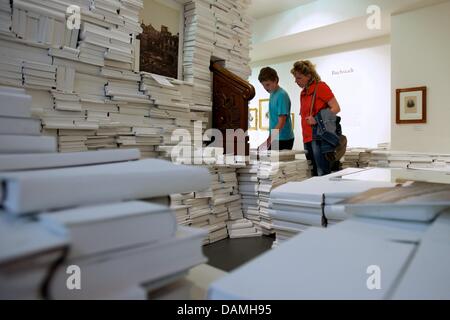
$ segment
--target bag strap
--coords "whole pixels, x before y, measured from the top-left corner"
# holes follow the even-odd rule
[[[312,116],[312,114],[316,98],[318,86],[318,83],[317,83],[315,88],[312,100],[310,111],[310,116]]]

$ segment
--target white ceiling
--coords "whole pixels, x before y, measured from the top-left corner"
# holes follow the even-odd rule
[[[317,0],[252,0],[251,4],[248,9],[249,15],[255,19],[259,19],[268,16],[288,10],[292,9],[299,6],[312,2]]]

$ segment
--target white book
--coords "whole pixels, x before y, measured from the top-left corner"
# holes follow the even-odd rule
[[[297,223],[320,227],[322,226],[322,216],[319,210],[318,214],[298,212],[285,211],[275,210],[269,210],[269,214],[272,219],[280,220]]]
[[[271,193],[271,198],[274,202],[280,199],[289,199],[293,201],[304,202],[317,202],[321,203],[323,193],[326,197],[339,198],[346,198],[376,187],[394,187],[396,183],[377,181],[346,181],[342,180],[338,181],[331,180],[327,177],[315,177],[308,180],[300,182],[290,182],[276,188]]]
[[[175,217],[168,207],[152,203],[137,201],[126,202],[104,205],[82,207],[71,209],[40,214],[39,219],[50,231],[70,237],[71,245],[69,253],[69,258],[83,257],[120,249],[148,244],[153,242],[166,240],[174,236],[177,225]]]
[[[0,154],[10,153],[11,154],[36,153],[40,153],[57,152],[57,145],[55,137],[37,136],[9,135],[0,135]]]
[[[57,270],[51,284],[50,292],[53,299],[97,299],[114,292],[119,292],[134,285],[155,281],[177,273],[186,271],[192,267],[203,263],[207,260],[203,256],[201,244],[207,232],[202,230],[184,227],[180,227],[175,237],[167,240],[143,246],[128,249],[83,259],[75,259],[69,260]],[[82,269],[83,285],[82,290],[68,290],[66,284],[67,278],[66,267],[72,264],[78,265]]]
[[[27,154],[14,155],[2,154],[0,156],[0,171],[7,171],[30,170],[68,167],[81,166],[119,162],[125,161],[138,160],[140,157],[140,152],[136,149],[125,149],[123,150],[111,150],[84,152],[68,153],[61,154],[57,153]]]
[[[10,219],[8,215],[1,213],[0,216],[0,299],[38,299],[42,298],[39,293],[43,282],[51,265],[55,263],[63,255],[63,250],[69,243],[68,239],[50,232],[38,222],[27,219]]]
[[[23,172],[1,173],[0,178],[4,183],[5,193],[3,205],[8,211],[18,214],[30,212],[71,207],[71,206],[97,204],[112,201],[140,199],[163,196],[175,193],[180,193],[206,189],[209,185],[210,179],[208,171],[203,168],[176,165],[164,160],[150,159],[123,163],[99,165],[92,166]],[[72,190],[77,190],[76,194]]]
[[[388,188],[375,188],[343,201],[337,204],[344,206],[347,213],[362,216],[376,218],[409,221],[431,221],[442,211],[450,206],[450,185],[440,183],[414,182],[405,186],[400,186]]]
[[[27,118],[31,117],[31,96],[23,94],[19,92],[7,92],[1,89],[6,87],[0,87],[0,116],[19,117]]]
[[[414,252],[415,244],[398,243],[343,233],[335,234],[330,233],[331,229],[314,229],[301,233],[275,250],[270,251],[215,282],[209,288],[208,299],[250,299],[254,300],[275,299],[292,300],[315,299],[386,299],[401,274],[408,260]],[[374,260],[383,272],[382,285],[380,290],[367,290],[367,275],[367,267],[373,265]]]
[[[32,119],[12,117],[6,117],[0,116],[0,135],[24,135],[39,136],[41,131],[41,121],[36,119]]]
[[[4,265],[19,259],[23,259],[29,257],[42,253],[55,250],[59,250],[68,244],[70,240],[65,236],[56,234],[47,230],[41,223],[28,218],[18,219],[8,216],[3,211],[0,215],[0,270]]]

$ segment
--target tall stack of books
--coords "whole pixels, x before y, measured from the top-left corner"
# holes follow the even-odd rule
[[[445,169],[448,167],[448,160],[450,156],[446,154],[430,153],[423,153],[400,151],[375,150],[371,152],[370,166],[377,167],[403,168],[420,169],[433,169],[431,168],[440,169],[438,168]]]
[[[375,187],[390,187],[395,185],[394,183],[377,181],[349,181],[336,179],[336,177],[356,172],[363,169],[354,169],[350,168],[324,177],[316,177],[300,182],[291,182],[274,189],[270,195],[271,208],[269,214],[272,220],[276,235],[276,245],[312,227],[320,228],[335,224],[347,218],[347,214],[339,207],[334,207],[333,205],[345,199]]]
[[[185,80],[190,81],[194,83],[193,93],[195,107],[200,110],[211,111],[212,102],[211,97],[212,80],[209,67],[215,40],[215,21],[211,8],[211,4],[215,2],[214,0],[202,0],[198,1],[190,1],[185,4],[185,31],[183,48],[184,52],[183,72]]]
[[[53,137],[47,137],[41,136],[41,120],[31,118],[31,105],[32,101],[31,96],[26,94],[25,90],[17,88],[0,86],[0,154],[18,154],[30,152],[43,153],[56,151],[56,139]]]
[[[202,135],[208,127],[212,102],[212,86],[209,65],[217,37],[227,38],[233,49],[228,43],[227,56],[215,58],[239,64],[235,71],[243,71],[244,60],[248,59],[247,44],[250,37],[248,33],[249,24],[244,10],[248,5],[248,1],[234,1],[198,0],[185,3],[184,62],[184,81],[138,73],[136,36],[142,31],[139,22],[139,12],[143,7],[143,0],[86,1],[82,0],[51,0],[43,2],[35,0],[0,1],[0,13],[4,18],[0,27],[3,31],[0,43],[2,49],[0,67],[1,74],[0,84],[27,88],[27,92],[33,96],[33,116],[41,118],[43,125],[43,134],[58,138],[58,151],[66,152],[120,148],[138,148],[143,158],[152,157],[171,158],[171,152],[183,136],[185,145],[202,146]],[[67,8],[71,5],[79,5],[81,15],[80,28],[68,28],[66,22]],[[196,124],[202,133],[193,135]],[[186,138],[189,131],[192,140]]]
[[[258,178],[259,164],[258,160],[251,158],[247,166],[243,168],[237,169],[239,185],[239,190],[242,197],[242,208],[244,217],[250,220],[255,221],[260,221],[259,209],[259,180]]]
[[[12,9],[9,0],[1,0],[0,3],[0,31],[5,32],[9,32],[11,27],[12,21]]]
[[[151,199],[178,192],[187,192],[207,187],[209,183],[208,172],[201,168],[178,166],[162,160],[137,160],[140,154],[135,150],[64,153],[29,154],[0,154],[0,174],[3,212],[0,217],[1,238],[0,271],[0,296],[4,298],[35,299],[42,298],[65,299],[120,299],[133,288],[140,288],[170,277],[178,277],[195,265],[206,262],[200,247],[206,232],[184,227],[177,227],[175,216],[167,206],[151,203]],[[81,281],[83,290],[72,290],[67,285],[68,272],[76,272],[69,266],[76,266],[83,271],[80,279],[74,281],[74,287]],[[120,276],[125,269],[130,271],[130,277]],[[148,199],[145,203],[136,199]],[[55,267],[48,273],[50,266]]]
[[[212,10],[214,15],[216,28],[214,48],[213,49],[213,56],[222,58],[225,62],[225,65],[228,69],[242,78],[247,79],[251,73],[251,69],[249,66],[250,37],[251,39],[250,26],[252,21],[245,13],[249,3],[245,1],[216,0],[212,5]]]
[[[343,169],[350,168],[364,168],[369,166],[369,164],[371,157],[371,149],[363,148],[348,148],[342,160],[341,159]]]
[[[296,155],[301,153],[296,151],[267,151],[269,152],[259,154],[260,163],[258,172],[259,186],[258,190],[260,219],[259,226],[264,234],[270,234],[274,233],[271,218],[269,214],[270,202],[270,194],[273,189],[290,181],[300,181],[306,178],[306,169],[298,170],[298,167],[305,167],[307,163],[306,159],[302,160],[296,159]]]

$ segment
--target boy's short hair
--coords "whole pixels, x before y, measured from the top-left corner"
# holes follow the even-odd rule
[[[276,71],[272,68],[268,67],[265,67],[261,69],[260,72],[258,79],[261,82],[267,81],[271,81],[278,82],[279,80],[279,78]]]

